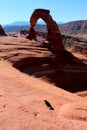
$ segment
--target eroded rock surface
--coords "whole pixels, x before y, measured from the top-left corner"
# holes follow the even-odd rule
[[[44,20],[46,22],[47,26],[47,32],[46,41],[48,41],[51,47],[52,46],[53,46],[53,50],[56,52],[57,51],[64,51],[64,46],[62,41],[62,37],[58,26],[56,22],[55,22],[50,14],[50,11],[49,10],[41,9],[38,9],[34,10],[34,11],[31,16],[30,20],[30,24],[31,26],[29,31],[29,35],[26,37],[29,38],[31,41],[31,39],[35,39],[36,41],[36,36],[34,28],[39,18],[43,18],[41,19]]]
[[[39,78],[50,83],[52,83],[56,85],[56,86],[72,92],[75,92],[87,90],[87,66],[84,62],[83,64],[82,61],[84,59],[86,63],[87,61],[83,57],[81,61],[70,53],[71,52],[66,51],[59,53],[52,53],[49,49],[45,47],[39,42],[35,41],[31,41],[27,39],[26,40],[23,36],[17,37],[13,37],[9,36],[7,37],[1,37],[0,40],[0,58],[1,58],[8,61],[9,62],[16,68],[23,72],[33,76],[37,78]]]
[[[56,81],[61,82],[64,84],[68,82],[69,84],[70,82],[70,76],[72,80],[71,84],[67,85],[66,84],[66,88],[71,88],[72,83],[77,81],[74,80],[76,76],[81,85],[81,81],[87,83],[87,73],[86,64],[84,67],[84,64],[78,59],[73,56],[68,52],[54,54],[46,48],[42,46],[42,44],[38,42],[29,40],[24,38],[23,36],[13,37],[10,36],[6,37],[1,37],[0,40],[0,118],[0,130],[56,130],[87,130],[87,100],[80,97],[76,95],[59,88],[61,86],[55,87]],[[45,82],[43,79],[43,82],[40,78],[36,79],[34,75],[38,76],[42,75],[48,78],[50,83]],[[14,66],[17,68],[24,69],[30,74],[28,75],[23,73],[13,67]],[[51,84],[52,80],[55,80],[55,83]],[[74,88],[77,88],[77,85],[75,85]],[[84,73],[83,76],[79,74]],[[79,85],[78,88],[80,88]],[[32,75],[34,76],[29,76]],[[65,77],[65,82],[64,80]]]

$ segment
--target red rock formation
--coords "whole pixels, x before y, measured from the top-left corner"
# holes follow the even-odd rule
[[[54,46],[54,50],[57,51],[64,51],[64,46],[62,41],[62,37],[58,26],[57,24],[52,18],[50,14],[50,11],[49,10],[41,9],[37,9],[35,10],[34,11],[32,15],[31,14],[30,23],[31,27],[30,28],[29,35],[26,37],[29,38],[31,40],[32,39],[36,39],[36,36],[34,28],[39,18],[43,18],[41,19],[44,20],[46,22],[48,31],[47,32],[46,41],[47,41],[52,44],[49,44],[53,46]],[[33,34],[31,30],[33,29]]]
[[[33,39],[36,40],[36,33],[33,27],[30,27],[29,33],[30,34],[26,37],[31,40]]]
[[[7,36],[4,30],[0,24],[0,36]]]
[[[25,35],[29,33],[30,32],[26,29],[21,29],[20,32],[21,35]]]

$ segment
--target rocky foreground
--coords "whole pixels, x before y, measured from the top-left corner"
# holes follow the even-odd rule
[[[10,36],[6,37],[0,37],[0,130],[49,130],[87,130],[87,99],[70,92],[76,92],[78,93],[85,90],[85,94],[86,96],[87,84],[87,64],[86,66],[87,61],[86,57],[75,54],[74,55],[67,51],[60,53],[54,53],[48,45],[43,44],[38,41],[30,41],[21,36],[13,37]]]

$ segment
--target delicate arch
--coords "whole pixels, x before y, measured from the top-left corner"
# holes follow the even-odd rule
[[[34,29],[34,28],[39,18],[40,19],[41,18],[47,25],[47,32],[46,41],[47,41],[52,44],[49,45],[55,44],[54,45],[56,50],[64,51],[62,50],[64,50],[64,46],[62,41],[62,37],[58,26],[57,24],[52,18],[50,14],[50,11],[45,9],[35,9],[31,16],[30,21],[30,23],[31,27],[30,25],[29,35],[26,37],[28,38],[32,40],[32,39],[36,39],[36,33]]]

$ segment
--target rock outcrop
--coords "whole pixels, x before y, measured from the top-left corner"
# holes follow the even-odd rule
[[[87,64],[87,57],[83,57],[82,55],[78,55],[81,57],[75,57],[68,52],[57,53],[53,53],[43,46],[40,42],[36,41],[31,41],[27,39],[22,35],[18,35],[18,37],[14,37],[10,36],[6,37],[0,37],[0,130],[87,130],[87,65],[81,62],[85,62]],[[72,90],[78,90],[80,92],[78,96],[72,93],[65,91],[64,88]],[[19,68],[20,71],[14,68],[14,67]],[[28,73],[24,75],[22,72]],[[82,94],[82,97],[78,97]],[[60,87],[64,89],[60,89]],[[73,91],[76,92],[78,91]]]
[[[21,29],[20,32],[21,35],[26,35],[30,32],[26,29]]]
[[[7,36],[4,30],[0,24],[0,36]]]
[[[54,50],[55,51],[64,51],[64,46],[62,41],[62,37],[58,26],[57,24],[52,18],[50,14],[50,11],[49,10],[41,9],[38,9],[34,10],[34,11],[32,15],[31,14],[30,22],[31,28],[30,26],[29,35],[26,37],[31,40],[34,39],[36,39],[36,34],[34,28],[39,18],[43,18],[41,19],[44,20],[46,22],[47,26],[47,29],[46,42],[47,40],[51,47],[52,46]]]

